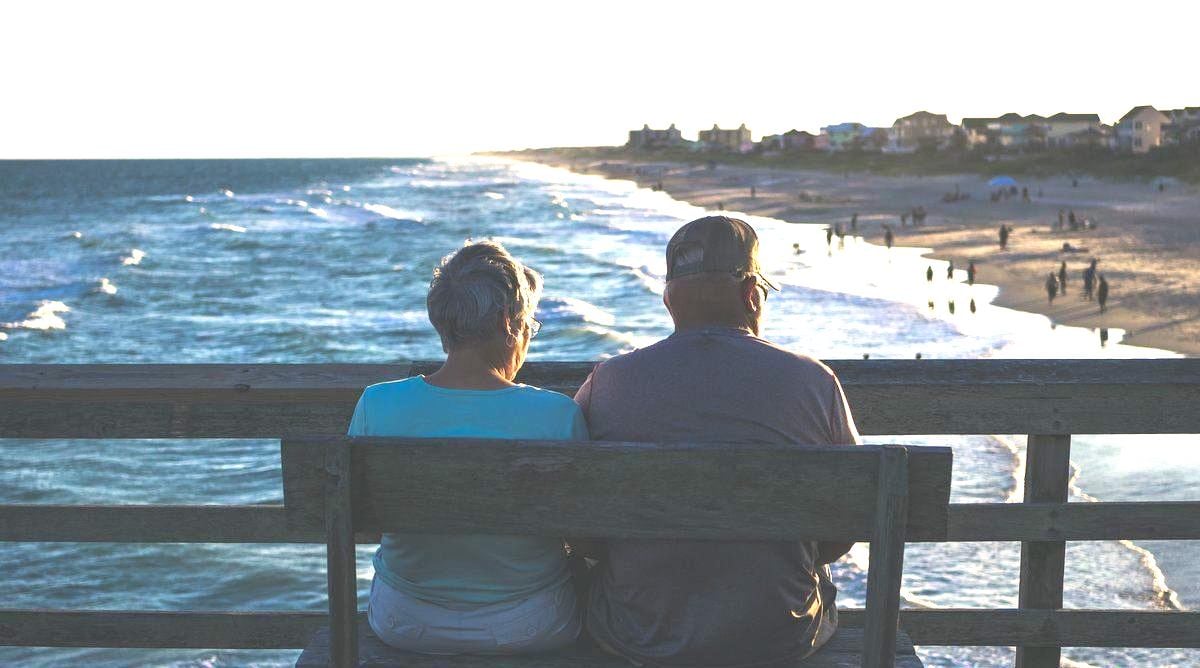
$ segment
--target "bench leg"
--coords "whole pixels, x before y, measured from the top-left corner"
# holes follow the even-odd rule
[[[881,454],[875,528],[870,547],[864,640],[863,666],[867,668],[891,668],[894,664],[899,604],[907,521],[908,488],[907,449],[901,446],[885,446]]]

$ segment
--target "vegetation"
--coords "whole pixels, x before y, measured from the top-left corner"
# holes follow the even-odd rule
[[[1117,180],[1146,180],[1168,177],[1191,183],[1200,183],[1200,145],[1163,147],[1143,155],[1125,154],[1097,148],[1019,153],[989,153],[979,150],[924,150],[909,154],[892,154],[852,151],[833,153],[818,151],[783,153],[750,153],[744,154],[696,151],[685,147],[650,150],[636,150],[623,147],[592,147],[529,149],[515,154],[585,162],[620,160],[705,164],[711,161],[721,164],[803,170],[861,172],[889,175],[925,175],[975,173],[987,176],[1003,174],[1014,176],[1037,177],[1084,175]]]

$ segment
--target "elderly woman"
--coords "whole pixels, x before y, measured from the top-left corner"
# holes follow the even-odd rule
[[[369,386],[358,401],[348,434],[355,436],[464,437],[519,439],[587,439],[586,425],[576,404],[564,395],[513,382],[541,325],[533,316],[541,292],[541,275],[521,264],[499,244],[487,241],[470,244],[443,259],[433,276],[427,299],[428,315],[441,340],[447,359],[436,373]],[[397,648],[433,654],[481,653],[494,654],[547,651],[572,644],[582,627],[562,539],[485,535],[385,534],[374,558],[374,573],[367,619],[381,640]]]

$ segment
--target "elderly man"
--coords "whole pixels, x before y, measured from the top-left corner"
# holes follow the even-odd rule
[[[814,359],[779,348],[760,337],[768,291],[777,288],[760,273],[757,234],[745,221],[719,216],[694,220],[677,231],[667,246],[667,283],[663,300],[675,324],[675,334],[646,348],[610,359],[596,367],[576,395],[594,440],[815,444],[857,444],[858,436],[840,385],[832,370]],[[601,549],[588,605],[587,629],[602,648],[640,664],[706,666],[748,666],[804,657],[814,652],[832,636],[837,624],[836,593],[826,565],[847,552],[852,545],[809,542],[744,542],[615,540]]]

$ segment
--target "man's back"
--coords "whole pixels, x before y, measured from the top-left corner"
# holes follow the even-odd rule
[[[806,655],[825,642],[836,627],[835,591],[818,559],[816,542],[739,542],[610,540],[599,567],[589,606],[588,628],[597,639],[630,658],[666,663],[733,666]],[[576,397],[588,420],[593,440],[825,444],[854,444],[858,440],[840,386],[831,371],[819,362],[781,349],[740,329],[716,327],[684,331],[647,348],[599,364]]]

